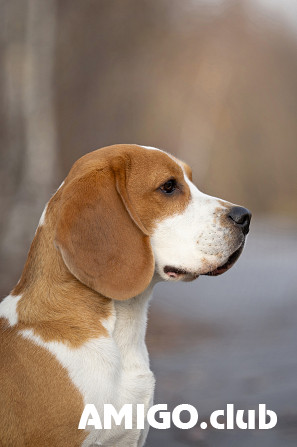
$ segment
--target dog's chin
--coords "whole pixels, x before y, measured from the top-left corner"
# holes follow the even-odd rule
[[[244,242],[238,249],[231,254],[225,263],[205,273],[203,273],[203,275],[208,276],[218,276],[224,273],[230,269],[233,266],[240,256],[242,252],[244,246]]]
[[[178,268],[168,265],[164,267],[163,271],[167,280],[171,280],[175,281],[180,280],[188,282],[196,279],[200,276],[219,276],[227,271],[233,266],[240,256],[244,246],[244,242],[239,248],[232,253],[224,263],[218,266],[214,266],[213,268],[209,268],[209,270],[196,272],[187,271],[186,269]]]

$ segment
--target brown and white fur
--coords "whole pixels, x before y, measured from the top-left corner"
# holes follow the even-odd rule
[[[61,447],[96,446],[139,447],[144,445],[148,428],[127,430],[120,426],[115,426],[110,430],[78,429],[79,420],[85,405],[92,402],[101,414],[105,402],[119,409],[126,403],[143,403],[147,410],[153,403],[154,377],[150,370],[145,338],[148,305],[154,284],[160,280],[192,280],[203,274],[220,274],[233,264],[241,252],[245,238],[244,232],[228,214],[234,205],[201,193],[191,181],[191,170],[185,163],[158,149],[133,145],[115,145],[89,153],[75,163],[66,179],[48,203],[42,215],[20,280],[9,296],[0,303],[0,447]]]

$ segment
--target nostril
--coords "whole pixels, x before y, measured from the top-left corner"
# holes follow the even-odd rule
[[[243,233],[246,235],[249,231],[249,227],[251,219],[251,214],[249,210],[245,208],[237,206],[230,209],[228,216],[237,226],[241,228]]]
[[[233,219],[237,224],[242,225],[246,223],[249,219],[248,215],[246,214],[244,214],[239,216],[235,219]]]

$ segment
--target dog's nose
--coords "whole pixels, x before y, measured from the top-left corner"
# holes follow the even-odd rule
[[[244,235],[248,234],[251,218],[252,217],[251,212],[247,209],[243,207],[238,206],[232,207],[229,212],[228,216],[235,224],[237,226],[241,229]]]

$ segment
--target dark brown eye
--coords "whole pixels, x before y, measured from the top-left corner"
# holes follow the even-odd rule
[[[162,191],[163,192],[167,194],[171,194],[176,190],[177,184],[176,180],[175,179],[171,179],[169,180],[163,184],[160,188]]]

